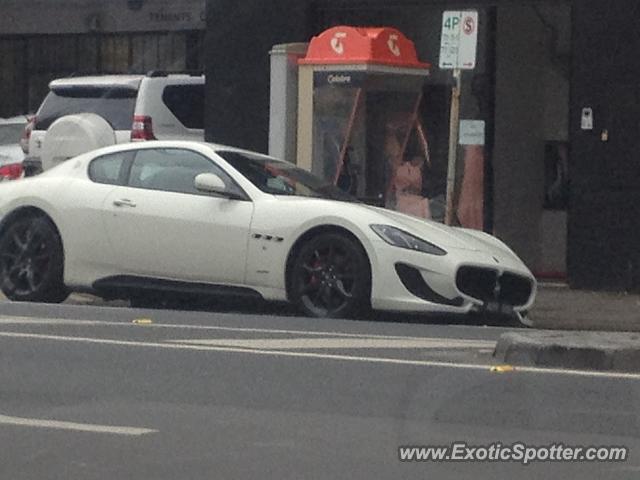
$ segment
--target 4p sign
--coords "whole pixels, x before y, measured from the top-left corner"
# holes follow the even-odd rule
[[[459,12],[454,12],[448,11],[444,13],[443,28],[449,31],[456,31],[459,27],[460,21]]]
[[[478,11],[445,11],[443,17],[440,56],[439,65],[441,69],[474,69],[476,65],[477,42],[478,28]]]

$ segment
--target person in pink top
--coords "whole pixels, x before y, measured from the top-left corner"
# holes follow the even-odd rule
[[[409,120],[409,115],[405,114],[386,122],[385,152],[389,165],[389,181],[387,185],[385,207],[404,213],[427,219],[431,218],[429,206],[429,199],[423,195],[423,181],[425,158],[419,155],[415,155],[408,159],[404,156],[406,149],[402,145],[409,139],[406,139]]]

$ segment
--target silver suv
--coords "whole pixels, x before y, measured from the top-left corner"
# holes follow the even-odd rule
[[[75,77],[54,80],[49,84],[50,92],[25,130],[23,146],[27,155],[25,164],[29,171],[46,170],[69,158],[101,147],[133,141],[157,140],[204,140],[204,76],[182,73],[151,72],[145,75],[115,75]]]

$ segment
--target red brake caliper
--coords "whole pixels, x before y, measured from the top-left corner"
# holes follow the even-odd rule
[[[315,272],[311,274],[310,284],[314,286],[318,284],[320,280]],[[321,267],[322,263],[320,259],[316,258],[312,263],[312,265],[311,265],[314,270],[320,267]]]

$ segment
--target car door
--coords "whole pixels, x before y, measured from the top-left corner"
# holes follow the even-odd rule
[[[66,274],[79,274],[80,278],[67,278],[67,280],[81,284],[92,280],[94,274],[100,276],[111,273],[114,268],[114,257],[107,239],[107,232],[103,220],[106,198],[124,182],[125,167],[131,158],[131,153],[124,151],[98,156],[89,163],[87,173],[88,178],[79,178],[71,180],[67,189],[60,193],[60,200],[65,212],[60,219],[60,228],[64,233],[66,262],[68,266]]]
[[[213,173],[221,177],[228,189],[240,195],[245,195],[231,178],[212,160],[197,152],[181,148],[151,148],[138,151],[131,163],[127,185],[116,188],[107,197],[105,221],[112,251],[120,260],[123,273],[184,281],[240,285],[244,283],[248,237],[253,211],[253,203],[247,199],[241,200],[201,193],[194,188],[194,177],[201,173]]]

